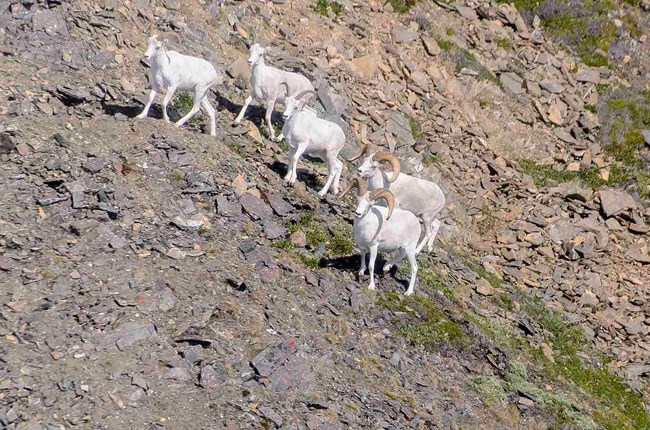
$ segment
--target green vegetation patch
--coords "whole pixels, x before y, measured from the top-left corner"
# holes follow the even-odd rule
[[[493,376],[480,376],[475,378],[470,382],[469,387],[480,394],[483,401],[489,406],[504,406],[507,402],[507,396],[505,391],[498,378]]]
[[[496,45],[500,48],[507,50],[511,49],[513,45],[512,46],[512,41],[508,38],[501,38],[496,41]]]
[[[478,73],[477,78],[481,80],[491,81],[501,88],[502,86],[501,82],[493,73],[477,60],[475,56],[471,52],[464,48],[457,46],[454,42],[443,39],[438,39],[437,42],[443,52],[443,56],[455,64],[456,73],[459,73],[464,68],[472,70]]]
[[[416,4],[418,0],[389,0],[384,4],[390,4],[395,12],[400,13],[406,13]]]
[[[409,123],[411,131],[413,138],[417,140],[419,138],[423,135],[421,123],[413,116],[409,116]]]
[[[535,15],[539,16],[542,26],[548,35],[571,48],[587,65],[597,67],[608,66],[608,55],[614,41],[618,39],[627,31],[634,37],[638,37],[642,32],[632,16],[623,20],[623,29],[618,31],[610,15],[618,10],[618,5],[612,0],[497,0],[501,3],[513,3],[530,24]],[[639,0],[626,0],[633,3]]]
[[[406,319],[398,323],[399,327],[397,331],[414,343],[430,348],[443,344],[448,344],[459,348],[467,345],[469,340],[467,336],[462,329],[461,325],[451,320],[430,300],[421,296],[402,296],[396,293],[386,292],[378,301],[378,305],[395,312],[403,313]]]
[[[439,275],[434,270],[433,266],[426,260],[420,261],[417,275],[420,283],[440,292],[450,298],[454,297],[453,291],[451,289],[446,283],[442,281]],[[405,264],[405,271],[409,265]]]
[[[343,11],[343,5],[338,2],[330,0],[316,0],[316,2],[311,6],[314,11],[318,14],[322,16],[328,16],[330,10],[334,15],[337,20]]]

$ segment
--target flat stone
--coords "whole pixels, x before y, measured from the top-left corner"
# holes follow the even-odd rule
[[[11,135],[5,132],[1,132],[3,133],[0,133],[0,154],[7,154],[11,152],[15,147],[16,149],[16,145]]]
[[[481,295],[488,296],[493,294],[493,290],[494,290],[490,283],[485,279],[480,277],[476,283],[476,292]]]
[[[105,166],[107,163],[106,159],[102,157],[96,157],[89,160],[81,166],[90,173],[97,173],[101,171]]]
[[[463,18],[471,20],[475,20],[478,19],[478,15],[475,10],[469,7],[465,6],[459,6],[461,5],[455,7],[457,11]]]
[[[561,129],[557,129],[554,133],[559,139],[567,143],[574,144],[577,142],[575,138],[569,133],[566,131]]]
[[[627,209],[631,209],[637,207],[631,195],[623,191],[611,189],[601,190],[599,192],[601,208],[606,218],[608,218],[624,211]]]
[[[263,406],[258,406],[257,410],[266,418],[272,421],[279,429],[280,426],[281,428],[284,423],[282,417],[274,410],[269,407]]]
[[[281,197],[281,196],[269,193],[264,193],[264,197],[271,207],[276,214],[282,217],[286,216],[293,212],[294,210],[293,206]]]
[[[552,80],[544,80],[540,82],[539,83],[540,87],[551,93],[557,94],[561,93],[565,90],[564,86],[557,82]]]
[[[395,25],[391,31],[391,36],[392,34],[393,40],[397,43],[404,43],[416,40],[419,34],[401,25]]]
[[[599,70],[589,69],[581,69],[576,73],[575,77],[576,81],[581,82],[585,82],[597,84],[601,81],[600,74]]]
[[[290,337],[278,345],[271,346],[267,348],[255,357],[250,364],[261,377],[268,377],[276,370],[290,357],[298,351],[297,341],[295,337]]]
[[[218,363],[213,364],[204,366],[201,369],[199,384],[202,387],[208,389],[216,388],[222,384],[228,379],[228,375],[226,370],[222,364]]]
[[[500,80],[504,88],[509,92],[513,94],[523,94],[525,91],[523,87],[523,80],[520,76],[515,73],[509,72],[500,74]]]
[[[435,39],[427,36],[422,36],[422,41],[425,49],[428,54],[432,56],[436,56],[440,54],[441,53],[441,49]]]
[[[273,240],[282,237],[287,233],[287,229],[282,225],[272,220],[264,220],[263,226],[264,228],[264,233],[269,240]]]
[[[245,211],[254,219],[267,219],[273,217],[273,212],[270,206],[260,199],[261,198],[256,197],[249,193],[245,193],[240,197],[239,201]]]
[[[647,249],[641,247],[637,245],[631,245],[626,253],[626,257],[627,256],[638,262],[646,264],[650,264],[650,256],[648,253]]]
[[[217,213],[221,216],[228,217],[233,217],[241,214],[242,208],[239,202],[235,201],[231,201],[228,197],[221,195],[216,198]]]

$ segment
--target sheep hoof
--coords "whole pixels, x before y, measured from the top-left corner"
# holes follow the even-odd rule
[[[357,274],[358,278],[361,278],[365,273],[366,269],[364,269],[360,270]]]
[[[376,291],[376,288],[374,284],[371,284],[368,286],[368,290],[372,291]]]
[[[323,197],[325,196],[326,192],[327,191],[323,192],[325,191],[319,191],[317,194],[318,196]]]
[[[406,296],[410,296],[414,294],[414,292],[410,290],[407,290],[405,293]]]
[[[139,114],[135,117],[138,119],[142,119],[145,118],[145,114],[143,113]]]
[[[386,264],[383,268],[383,272],[386,273],[390,271],[392,267],[392,265],[388,264]]]

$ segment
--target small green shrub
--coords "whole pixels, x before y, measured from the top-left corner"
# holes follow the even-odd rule
[[[420,122],[413,116],[409,116],[409,123],[412,135],[415,140],[416,138],[416,140],[422,136],[422,126]]]
[[[316,0],[315,4],[311,6],[314,11],[318,14],[322,16],[327,16],[331,10],[334,15],[337,20],[343,11],[343,5],[335,1],[329,0]]]
[[[508,38],[501,38],[496,41],[496,45],[500,48],[508,50],[512,48],[512,41]]]
[[[483,401],[489,406],[504,406],[508,400],[504,389],[499,381],[499,379],[493,376],[480,376],[475,378],[470,382],[469,387],[480,394]]]
[[[456,33],[455,31],[452,27],[448,27],[446,30],[446,34],[451,37],[452,35],[453,37]]]
[[[389,0],[385,3],[387,4],[391,4],[391,7],[392,5],[394,11],[398,13],[406,13],[416,4],[418,0]]]

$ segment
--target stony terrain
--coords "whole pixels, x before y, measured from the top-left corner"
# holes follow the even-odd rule
[[[650,325],[650,226],[650,79],[648,2],[592,3],[592,27],[582,27],[584,15],[570,15],[572,2],[517,3],[473,2],[450,4],[440,1],[183,1],[0,0],[0,297],[0,429],[227,429],[250,428],[317,429],[435,428],[440,429],[649,429]],[[316,198],[326,170],[317,160],[302,160],[297,187],[285,187],[286,146],[270,142],[264,131],[261,106],[251,109],[241,126],[230,125],[247,94],[247,49],[254,42],[274,45],[268,63],[304,73],[318,84],[318,112],[344,126],[348,139],[343,155],[351,155],[363,143],[374,143],[399,154],[406,172],[437,181],[449,197],[435,251],[421,254],[416,297],[403,298],[409,270],[378,276],[378,293],[367,292],[367,277],[357,280],[358,256],[351,237],[351,198]],[[144,121],[135,121],[147,94],[147,68],[140,62],[149,32],[173,32],[177,50],[206,58],[227,73],[230,79],[211,96],[219,106],[217,140],[206,135],[201,115],[181,130],[163,122],[158,104]],[[171,120],[188,111],[188,97],[176,96]]]

